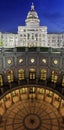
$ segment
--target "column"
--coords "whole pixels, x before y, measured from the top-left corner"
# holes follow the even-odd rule
[[[5,59],[6,61],[5,57],[4,50],[3,51],[3,68],[6,69],[6,64]]]
[[[9,84],[10,90],[11,88],[11,81]]]
[[[53,87],[55,90],[56,85],[55,81]]]
[[[64,92],[64,87],[62,85],[62,95]]]
[[[3,86],[1,86],[1,90],[2,94],[4,93],[3,90]]]
[[[20,86],[20,80],[18,78],[18,86]]]

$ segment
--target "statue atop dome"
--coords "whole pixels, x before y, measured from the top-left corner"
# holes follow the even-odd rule
[[[34,5],[32,1],[31,9],[33,12],[34,9]]]

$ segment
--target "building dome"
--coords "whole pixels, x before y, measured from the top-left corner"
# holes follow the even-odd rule
[[[25,21],[27,26],[38,25],[39,26],[40,21],[38,17],[38,15],[34,8],[34,4],[32,2],[31,9],[28,13],[27,18]]]

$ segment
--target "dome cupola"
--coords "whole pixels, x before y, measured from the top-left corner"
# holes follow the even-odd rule
[[[39,26],[40,21],[38,17],[38,15],[34,8],[34,4],[32,2],[31,9],[28,13],[27,18],[25,21],[27,26],[31,26],[35,25]]]

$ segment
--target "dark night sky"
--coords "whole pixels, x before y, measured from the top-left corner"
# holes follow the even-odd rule
[[[41,25],[43,26],[44,25],[48,27],[48,32],[64,32],[64,0],[0,0],[0,31],[3,32],[13,32],[13,33],[17,32],[17,29],[18,25],[22,25],[21,26],[25,25],[25,20],[28,12],[31,8],[32,1],[34,4],[36,12],[37,11],[40,21],[41,21],[40,24]]]

